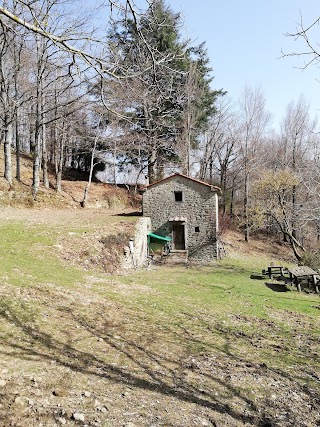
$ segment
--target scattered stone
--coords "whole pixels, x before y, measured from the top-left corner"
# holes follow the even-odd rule
[[[80,413],[74,413],[72,416],[72,418],[76,421],[80,421],[84,422],[85,419],[84,414]]]
[[[60,416],[57,420],[61,425],[65,425],[66,423],[66,419],[61,417]]]
[[[32,399],[28,399],[28,402],[29,406],[34,406],[34,400]]]
[[[98,405],[96,407],[95,405],[95,410],[98,411],[102,412],[100,413],[105,413],[109,411],[110,410],[106,407],[108,406],[103,405],[105,406]]]
[[[24,397],[20,396],[17,396],[15,399],[14,403],[19,406],[24,407],[28,405],[28,399]]]
[[[98,401],[100,400],[95,399],[93,403],[94,408],[99,408],[101,405],[102,404]]]
[[[8,369],[2,369],[1,374],[6,374],[10,371]]]
[[[136,425],[134,423],[130,422],[126,424],[125,423],[124,427],[136,427]]]
[[[91,397],[91,392],[87,391],[86,390],[83,394],[84,397],[89,397],[87,398]]]
[[[1,379],[0,380],[0,387],[3,387],[7,384],[5,380]]]
[[[54,389],[52,392],[53,395],[59,397],[64,397],[68,395],[68,393],[65,389],[61,388],[56,388],[58,389]]]
[[[31,378],[31,382],[32,382],[34,386],[38,386],[39,385],[37,384],[42,382],[42,378],[38,377],[33,377]]]

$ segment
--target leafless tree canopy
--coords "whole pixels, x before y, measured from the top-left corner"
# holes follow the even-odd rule
[[[301,58],[303,61],[303,65],[300,67],[305,69],[310,66],[314,65],[318,65],[320,60],[319,37],[319,30],[320,16],[307,25],[304,21],[302,13],[295,32],[285,34],[296,42],[300,42],[301,47],[297,48],[297,51],[293,50],[292,52],[282,52],[284,57],[288,57],[292,56]]]
[[[5,0],[0,7],[0,107],[1,141],[4,152],[4,176],[10,185],[20,178],[20,153],[31,154],[33,161],[32,196],[37,197],[40,186],[50,187],[48,168],[55,168],[55,188],[61,192],[63,172],[73,170],[88,178],[84,196],[85,205],[91,181],[99,171],[107,181],[129,183],[147,182],[173,172],[180,171],[221,187],[221,215],[229,221],[237,221],[242,227],[245,239],[258,230],[288,242],[299,260],[310,243],[320,240],[320,173],[319,129],[317,119],[310,116],[308,103],[303,97],[289,101],[278,131],[272,130],[270,113],[266,110],[266,99],[260,88],[245,87],[239,100],[233,100],[221,90],[213,90],[214,82],[203,44],[195,48],[180,40],[175,13],[167,7],[164,0],[146,0],[143,4],[129,0],[96,1],[88,7],[84,1],[44,0]],[[315,19],[310,25],[305,25],[302,16],[297,30],[288,36],[303,42],[304,50],[283,55],[297,55],[305,59],[303,67],[319,64],[320,56],[317,34],[320,18]],[[170,49],[165,49],[155,41],[154,33],[158,35],[167,28]]]

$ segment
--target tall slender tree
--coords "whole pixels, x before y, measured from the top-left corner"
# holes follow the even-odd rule
[[[243,178],[243,201],[244,229],[244,236],[246,241],[249,241],[250,222],[249,218],[250,196],[250,178],[252,174],[253,168],[258,166],[258,164],[263,160],[257,156],[258,149],[263,142],[263,138],[265,134],[267,126],[270,121],[271,115],[266,109],[266,102],[265,97],[260,88],[253,89],[247,86],[244,90],[239,102],[240,106],[240,111],[242,123],[242,146],[240,152],[242,164]]]
[[[114,23],[109,35],[109,42],[111,54],[110,61],[117,65],[116,74],[124,77],[120,80],[104,80],[104,92],[116,102],[117,106],[111,102],[106,103],[109,110],[114,110],[125,118],[122,124],[139,142],[143,141],[143,154],[148,167],[149,183],[162,176],[164,160],[168,161],[181,159],[184,172],[189,173],[189,155],[190,147],[197,134],[208,120],[208,116],[214,111],[214,102],[219,93],[210,89],[211,76],[206,53],[203,45],[190,49],[185,41],[182,41],[179,33],[181,24],[180,15],[175,13],[165,4],[164,0],[152,0],[146,13],[139,22],[125,18]],[[136,158],[134,149],[129,155]]]

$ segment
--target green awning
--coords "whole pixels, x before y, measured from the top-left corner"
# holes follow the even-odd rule
[[[149,233],[148,235],[148,239],[150,239],[150,237],[163,241],[170,242],[172,239],[173,238],[160,236],[158,235],[153,233]]]

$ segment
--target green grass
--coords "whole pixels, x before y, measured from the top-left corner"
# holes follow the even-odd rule
[[[165,330],[171,339],[183,346],[188,354],[210,353],[214,349],[225,354],[245,357],[249,360],[287,369],[289,367],[307,360],[310,366],[318,366],[320,356],[314,357],[314,348],[296,344],[297,336],[301,334],[319,342],[320,338],[320,298],[314,294],[299,293],[293,288],[287,287],[288,292],[276,292],[267,286],[268,280],[258,280],[250,279],[250,275],[262,271],[248,266],[263,265],[263,259],[248,259],[244,260],[226,259],[211,267],[207,266],[190,268],[180,267],[163,267],[153,270],[146,270],[135,273],[127,277],[115,277],[114,279],[118,284],[125,283],[128,287],[132,286],[136,290],[126,298],[114,292],[107,291],[108,295],[136,311],[145,313],[151,322],[158,325],[159,330]]]
[[[265,256],[250,257],[241,253],[210,266],[176,267],[153,267],[116,276],[73,268],[58,258],[55,247],[61,234],[76,233],[75,243],[88,233],[94,233],[94,224],[66,225],[31,225],[23,222],[7,223],[0,225],[1,240],[0,245],[0,278],[2,285],[0,307],[1,326],[0,331],[1,339],[0,352],[11,373],[22,369],[30,375],[36,371],[44,375],[43,362],[48,367],[47,380],[55,384],[69,375],[75,374],[73,388],[79,396],[88,384],[98,388],[94,393],[101,397],[106,391],[113,388],[113,395],[121,396],[127,378],[133,390],[142,393],[138,401],[144,401],[149,392],[153,402],[155,393],[172,415],[174,411],[172,401],[190,411],[183,398],[198,406],[205,393],[209,402],[222,404],[223,412],[230,410],[244,413],[248,399],[263,411],[266,407],[264,398],[273,393],[273,384],[277,383],[278,391],[285,397],[289,386],[302,396],[307,386],[314,391],[319,387],[320,307],[320,297],[314,294],[300,293],[289,287],[287,292],[277,292],[268,287],[269,280],[255,280],[250,278],[250,274],[258,274],[270,262]],[[109,244],[108,232],[103,231],[104,243]],[[72,238],[67,240],[72,245]]]
[[[134,296],[129,299],[147,309],[151,306],[169,314],[188,308],[191,313],[196,313],[199,307],[224,315],[231,313],[245,315],[250,315],[265,318],[269,316],[270,308],[282,310],[287,310],[319,317],[320,311],[314,306],[320,304],[319,297],[314,294],[299,293],[293,288],[287,286],[287,292],[276,292],[265,286],[269,279],[261,280],[250,279],[251,274],[260,272],[261,270],[247,267],[246,261],[234,263],[233,259],[227,259],[214,266],[207,266],[190,268],[180,267],[162,267],[156,270],[144,270],[126,277],[118,277],[114,280],[130,285],[132,283],[138,287],[148,285],[154,292],[148,293],[146,298],[141,292]],[[249,266],[253,264],[249,260]]]
[[[16,223],[8,223],[0,226],[0,236],[2,236],[0,243],[0,257],[2,260],[0,267],[0,280],[5,283],[20,286],[30,286],[51,283],[55,283],[62,286],[71,285],[83,279],[83,272],[77,269],[65,265],[56,257],[54,245],[56,241],[55,239],[57,235],[43,226],[32,227],[28,226],[22,222]]]

